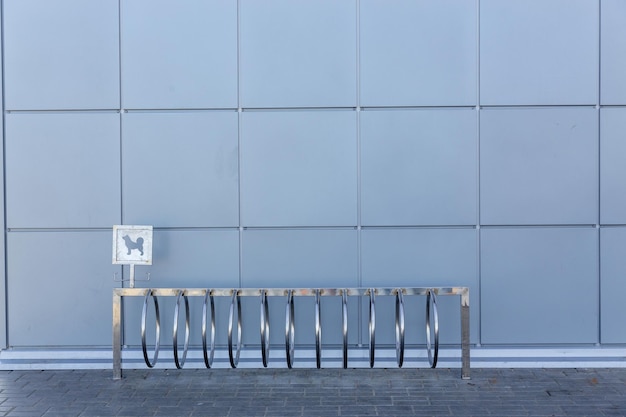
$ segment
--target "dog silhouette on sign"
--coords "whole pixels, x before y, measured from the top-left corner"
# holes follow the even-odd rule
[[[132,250],[137,249],[140,253],[142,257],[144,255],[143,246],[144,240],[142,237],[138,237],[134,243],[131,238],[127,235],[125,235],[121,238],[123,238],[126,246],[128,250],[126,255],[130,255]]]

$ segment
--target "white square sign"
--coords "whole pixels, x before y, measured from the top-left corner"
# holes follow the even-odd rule
[[[152,265],[152,242],[153,230],[152,226],[139,226],[113,225],[113,264],[129,264]]]

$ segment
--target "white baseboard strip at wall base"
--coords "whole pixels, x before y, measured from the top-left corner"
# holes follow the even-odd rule
[[[471,347],[471,368],[626,368],[626,347],[560,348],[505,348]],[[56,349],[13,348],[0,351],[0,370],[51,370],[112,369],[112,353],[110,349]],[[141,348],[125,348],[122,352],[122,369],[147,369],[143,357]],[[425,349],[406,348],[403,368],[428,368],[429,364]],[[441,348],[439,352],[438,368],[461,368],[460,352],[457,346],[453,348]],[[263,368],[259,348],[248,347],[242,350],[238,368],[250,369]],[[397,368],[395,348],[377,349],[376,354],[375,368]],[[368,348],[350,348],[348,368],[369,368]],[[293,368],[316,368],[316,362],[314,349],[297,349]],[[321,368],[342,368],[342,349],[324,349]],[[163,345],[155,369],[175,369],[172,349]],[[201,349],[190,349],[185,364],[185,369],[198,369],[205,368]],[[270,351],[269,368],[287,368],[284,349],[277,346]],[[227,349],[220,349],[215,352],[213,368],[218,369],[230,368]]]

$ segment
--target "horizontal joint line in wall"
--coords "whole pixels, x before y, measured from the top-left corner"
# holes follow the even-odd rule
[[[113,224],[111,227],[89,227],[79,228],[81,227],[74,228],[70,227],[60,228],[7,228],[7,232],[81,232],[104,231],[111,232]],[[227,226],[225,227],[153,227],[153,230],[158,231],[209,231],[213,230],[215,231],[222,230],[239,231],[239,226]]]
[[[243,112],[249,112],[282,111],[286,112],[293,111],[356,111],[357,107],[356,106],[336,107],[325,107],[321,106],[319,107],[243,107],[241,108]]]
[[[530,104],[519,105],[511,104],[500,104],[491,105],[481,104],[479,109],[540,109],[573,108],[586,108],[595,109],[597,105],[595,104],[548,104],[550,105]]]
[[[5,109],[6,114],[52,114],[75,113],[120,113],[121,109],[46,109]]]
[[[592,228],[596,229],[596,224],[488,224],[490,225],[481,224],[480,227],[482,229],[506,229],[537,228]]]
[[[218,107],[214,108],[151,108],[124,108],[123,111],[125,113],[166,113],[179,112],[237,112],[239,108],[233,107]]]
[[[244,226],[242,230],[304,230],[356,230],[358,226],[333,226],[327,225],[325,226]]]
[[[408,106],[361,106],[360,109],[364,111],[373,111],[396,110],[417,110],[432,109],[434,110],[439,109],[443,110],[450,109],[475,109],[477,105],[426,105],[412,106],[406,105]]]
[[[213,227],[207,226],[201,227],[203,226],[195,227],[177,227],[153,227],[153,231],[239,231],[239,226],[219,226]]]
[[[43,232],[92,232],[96,231],[97,232],[104,231],[111,232],[112,226],[110,227],[95,227],[75,228],[67,227],[63,228],[57,227],[59,228],[7,228],[7,232]]]
[[[397,229],[476,229],[479,227],[476,225],[456,225],[450,224],[452,225],[372,225],[368,226],[362,225],[361,228],[363,230],[371,230],[384,229],[388,230]]]

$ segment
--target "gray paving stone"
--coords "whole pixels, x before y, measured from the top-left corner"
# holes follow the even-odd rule
[[[113,408],[105,406],[88,406],[80,415],[80,417],[106,417],[117,416],[119,412],[119,408]]]
[[[397,415],[399,414],[404,415],[413,415],[413,406],[405,406],[389,405],[391,406],[383,405],[377,405],[376,408],[377,414],[382,416]]]
[[[339,416],[339,407],[327,406],[318,406],[314,407],[306,407],[303,409],[302,416],[305,417],[312,417],[316,416],[321,417],[330,417]]]
[[[265,407],[245,406],[233,405],[230,410],[229,416],[264,417],[265,417],[266,413]]]
[[[339,416],[374,416],[378,415],[377,411],[375,406],[355,405],[348,405],[344,406],[339,406]]]
[[[365,369],[268,369],[254,370],[206,369],[186,370],[147,370],[126,370],[122,381],[112,381],[110,370],[76,371],[0,371],[0,416],[45,416],[66,417],[112,416],[116,417],[147,416],[193,417],[198,416],[337,416],[344,415],[451,416],[455,417],[476,416],[626,416],[626,369],[473,369],[471,381],[460,380],[459,370]]]

